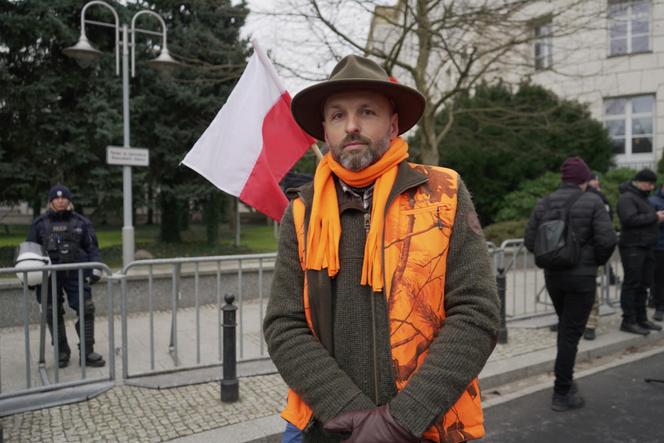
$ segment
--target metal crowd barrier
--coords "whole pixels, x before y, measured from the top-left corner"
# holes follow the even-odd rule
[[[543,269],[536,268],[533,255],[525,247],[522,239],[509,239],[504,241],[498,249],[492,244],[487,245],[493,258],[494,270],[497,276],[504,275],[505,281],[505,314],[508,321],[519,320],[551,314],[555,312],[546,289]],[[622,280],[622,267],[617,249],[610,260],[598,274],[598,289],[600,296],[600,304],[601,312],[611,311],[613,306],[619,301],[620,293],[620,284]]]
[[[223,364],[223,343],[221,329],[221,313],[225,294],[233,294],[238,308],[237,346],[239,362],[251,360],[268,358],[261,331],[265,300],[263,288],[265,267],[273,265],[277,253],[145,260],[135,261],[125,266],[122,272],[121,310],[123,379],[162,374],[177,371],[218,366]],[[147,275],[147,292],[133,296],[147,297],[149,326],[139,337],[129,332],[128,294],[127,283],[132,274]],[[161,334],[156,333],[154,301],[157,295],[154,288],[155,274],[160,272],[170,274],[171,284],[169,305],[170,317],[167,348],[170,359],[164,360],[162,350],[165,343],[157,346],[156,340]],[[201,311],[209,317],[211,302],[216,312],[213,324],[216,330],[213,335],[216,342],[214,349],[210,346],[211,333],[206,334],[207,340],[201,340]],[[138,356],[129,349],[131,341],[138,338],[148,341],[148,353],[149,363],[136,361]],[[256,273],[257,288],[250,294],[245,286],[246,272]],[[235,274],[235,284],[222,285],[222,274]],[[200,280],[214,278],[214,285],[203,291],[200,287]],[[181,325],[183,315],[191,313],[192,307],[194,312],[188,328]],[[183,290],[183,279],[185,275],[189,279],[194,279],[188,290]],[[183,336],[188,332],[190,338],[182,348]],[[250,300],[253,311],[247,312]],[[183,267],[188,268],[187,273],[183,272]],[[251,352],[247,352],[247,347],[251,347]]]
[[[102,375],[90,377],[84,363],[80,365],[80,369],[72,371],[76,363],[76,346],[71,346],[70,369],[60,369],[58,363],[58,330],[66,325],[59,325],[57,303],[58,272],[76,270],[78,279],[78,295],[79,309],[82,310],[84,305],[84,270],[98,269],[107,276],[106,289],[106,301],[108,313],[113,313],[113,301],[112,292],[113,282],[111,270],[104,263],[92,262],[54,265],[32,268],[0,268],[0,276],[7,274],[22,274],[23,281],[28,281],[27,273],[40,272],[42,276],[41,288],[50,288],[52,293],[51,302],[52,306],[53,344],[52,361],[47,360],[46,353],[48,337],[46,333],[47,313],[46,305],[37,303],[32,289],[22,284],[22,297],[21,304],[24,344],[24,383],[16,384],[16,374],[8,374],[13,377],[9,392],[2,392],[7,387],[7,383],[1,371],[3,358],[8,361],[13,355],[2,351],[3,343],[0,343],[0,416],[41,407],[68,403],[82,400],[112,387],[115,376],[114,353],[114,328],[112,314],[108,318],[108,349],[103,350],[108,359],[105,367],[96,369],[95,373],[106,372]],[[33,381],[33,358],[30,327],[30,302],[38,305],[40,310],[39,337],[39,353],[37,358],[36,367],[41,385]],[[79,332],[81,339],[81,353],[85,356],[85,320],[83,314],[79,318]],[[42,302],[47,300],[48,290],[42,290]],[[8,363],[17,364],[21,358],[13,359]],[[67,388],[67,395],[60,395],[60,391]]]
[[[108,349],[101,350],[107,358],[106,375],[96,378],[89,377],[84,364],[73,380],[71,368],[67,370],[67,380],[62,380],[58,364],[58,345],[55,339],[51,365],[46,358],[46,309],[40,311],[40,340],[37,369],[41,386],[33,386],[33,360],[31,347],[29,305],[33,293],[26,287],[22,287],[22,308],[24,339],[24,386],[11,392],[3,392],[2,367],[0,363],[0,416],[18,412],[25,404],[6,409],[9,402],[22,398],[33,403],[32,410],[44,402],[35,396],[65,388],[74,388],[89,397],[91,393],[82,389],[86,385],[104,381],[109,389],[115,380],[113,282],[121,282],[120,304],[122,376],[125,380],[170,373],[192,369],[217,368],[224,363],[224,349],[222,333],[222,311],[225,295],[234,295],[237,308],[237,362],[269,359],[262,335],[262,322],[266,300],[264,289],[265,270],[273,270],[276,253],[242,255],[144,260],[129,263],[120,273],[114,275],[106,265],[99,263],[53,265],[42,268],[42,286],[57,287],[57,271],[77,270],[79,283],[83,281],[83,272],[87,269],[100,269],[107,277]],[[544,283],[543,272],[535,266],[533,256],[525,249],[522,239],[508,239],[499,246],[487,242],[496,275],[503,290],[505,317],[507,322],[554,313]],[[622,269],[617,251],[598,279],[602,305],[610,308],[619,298]],[[0,275],[32,271],[28,269],[0,268]],[[54,336],[58,329],[57,309],[53,309]],[[83,307],[83,285],[79,284],[79,304]],[[0,359],[8,355],[0,351]],[[79,327],[84,331],[84,320]]]

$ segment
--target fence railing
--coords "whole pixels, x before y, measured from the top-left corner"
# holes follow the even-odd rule
[[[57,288],[57,271],[76,270],[79,282],[83,281],[83,272],[95,268],[106,274],[106,294],[108,333],[108,346],[103,350],[108,357],[106,372],[101,378],[90,377],[83,364],[74,377],[69,369],[66,379],[61,379],[58,367],[57,339],[52,350],[52,364],[48,364],[45,310],[40,313],[38,377],[34,377],[33,351],[35,344],[28,309],[32,292],[26,287],[22,287],[23,346],[21,351],[7,352],[3,348],[7,343],[0,342],[0,360],[12,359],[11,369],[21,366],[26,381],[20,386],[13,386],[11,392],[3,392],[2,364],[0,364],[0,417],[5,399],[69,387],[74,387],[100,380],[115,382],[114,315],[120,314],[122,378],[126,380],[186,370],[220,367],[224,362],[224,346],[222,332],[222,310],[226,294],[234,294],[237,311],[237,362],[268,359],[262,332],[262,323],[271,275],[265,275],[273,269],[276,253],[263,254],[143,260],[130,263],[120,272],[115,274],[103,263],[54,265],[43,268],[42,287]],[[495,272],[504,288],[504,320],[508,322],[554,313],[546,291],[543,272],[535,266],[533,256],[525,249],[522,238],[503,241],[499,247],[492,243],[487,243]],[[602,304],[611,306],[619,297],[622,269],[617,251],[598,278]],[[113,287],[120,282],[119,313],[114,312]],[[0,269],[0,275],[20,272],[15,268]],[[56,337],[59,326],[54,309],[52,320]],[[83,302],[82,283],[78,294],[80,306]],[[507,331],[503,322],[502,329],[507,341]]]
[[[77,297],[80,313],[84,310],[85,296],[84,275],[86,271],[98,270],[107,276],[106,304],[109,312],[113,312],[113,281],[111,270],[103,263],[92,262],[41,266],[33,268],[0,268],[0,276],[11,274],[21,275],[22,281],[28,282],[28,274],[37,273],[41,274],[41,288],[47,288],[41,293],[40,316],[37,345],[34,340],[35,328],[30,325],[29,307],[31,303],[38,303],[34,298],[32,289],[23,284],[21,295],[21,303],[23,338],[22,346],[17,343],[0,343],[0,406],[6,403],[22,406],[20,397],[102,382],[111,382],[115,381],[114,342],[114,326],[111,316],[107,323],[108,347],[105,351],[109,362],[102,368],[94,368],[94,373],[89,373],[83,356],[79,371],[68,371],[65,378],[59,367],[59,331],[67,326],[61,323],[62,316],[58,312],[58,291],[62,292],[62,280],[67,272],[72,279],[71,271],[74,271],[77,284],[68,287],[77,287],[77,294],[71,294],[67,297]],[[80,315],[77,332],[80,338],[80,354],[86,356],[86,320],[84,315]],[[14,383],[8,390],[2,370],[3,367],[9,368],[16,381],[16,374],[21,371],[21,365],[24,374],[23,383]],[[50,320],[52,330],[54,347],[47,350],[47,337],[46,328]],[[47,308],[49,288],[51,294],[50,301],[51,309]],[[36,357],[33,348],[39,348]],[[47,318],[49,311],[52,316]]]
[[[149,339],[149,350],[147,354],[150,363],[129,360],[129,355],[140,356],[130,351],[129,329],[127,278],[122,279],[121,307],[123,379],[169,372],[178,369],[190,369],[223,365],[223,343],[221,329],[221,314],[225,294],[233,293],[238,309],[238,361],[261,358],[268,358],[261,332],[265,301],[264,286],[264,271],[266,266],[272,266],[276,257],[276,253],[146,260],[131,262],[121,271],[124,276],[138,272],[148,279],[147,293],[137,295],[148,298],[148,321],[147,330],[143,327],[141,337]],[[155,354],[156,327],[155,322],[154,301],[156,297],[153,282],[156,268],[171,274],[170,308],[170,322],[167,333],[170,362],[162,360],[157,364]],[[236,285],[221,285],[223,272],[236,274]],[[183,291],[182,275],[184,266],[193,282]],[[249,289],[245,284],[245,275],[250,272],[254,274],[255,282]],[[181,304],[189,306],[184,325]],[[204,274],[207,280],[206,289],[201,291],[201,279]],[[184,336],[188,339],[186,345],[182,347]],[[209,332],[214,327],[214,333]]]
[[[525,247],[522,239],[509,239],[504,241],[499,248],[489,246],[489,250],[493,257],[494,269],[498,276],[499,270],[503,269],[505,280],[505,313],[507,321],[511,321],[551,314],[555,312],[546,289],[543,269],[536,268],[533,255]],[[620,290],[623,275],[621,263],[617,249],[608,263],[598,273],[598,287],[601,305],[612,306],[619,300]]]

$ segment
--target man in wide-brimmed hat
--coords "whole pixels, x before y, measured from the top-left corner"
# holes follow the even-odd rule
[[[468,191],[456,171],[408,162],[408,144],[399,135],[416,125],[424,109],[424,99],[416,90],[390,81],[385,71],[370,59],[351,55],[339,61],[328,80],[304,89],[292,99],[292,112],[299,125],[330,148],[318,166],[312,183],[290,191],[294,196],[282,222],[271,296],[264,323],[264,333],[272,359],[289,387],[288,403],[281,416],[298,432],[285,434],[284,441],[329,441],[373,442],[466,441],[483,437],[484,429],[477,376],[495,346],[499,317],[497,293],[485,241]]]

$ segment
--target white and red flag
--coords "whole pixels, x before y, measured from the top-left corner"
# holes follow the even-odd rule
[[[237,197],[245,203],[279,222],[287,205],[287,198],[279,186],[279,182],[315,141],[299,127],[292,116],[290,109],[291,97],[281,83],[274,68],[266,56],[254,42],[254,52],[242,76],[225,103],[212,122],[185,157],[182,163],[197,172],[221,190]]]

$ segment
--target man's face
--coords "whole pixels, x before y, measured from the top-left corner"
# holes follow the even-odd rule
[[[599,190],[600,188],[600,183],[598,178],[594,178],[596,179],[591,179],[588,184],[593,188]]]
[[[332,157],[345,168],[354,171],[362,170],[379,160],[389,147],[390,141],[398,135],[398,115],[394,113],[391,103],[384,95],[369,91],[351,91],[332,95],[326,101],[323,110],[323,125],[325,133],[325,140],[330,150]]]
[[[57,197],[52,200],[52,205],[55,211],[58,212],[66,210],[68,207],[70,202],[67,198],[63,197]]]
[[[636,181],[636,185],[639,189],[643,191],[650,192],[655,188],[655,183],[649,182]]]

